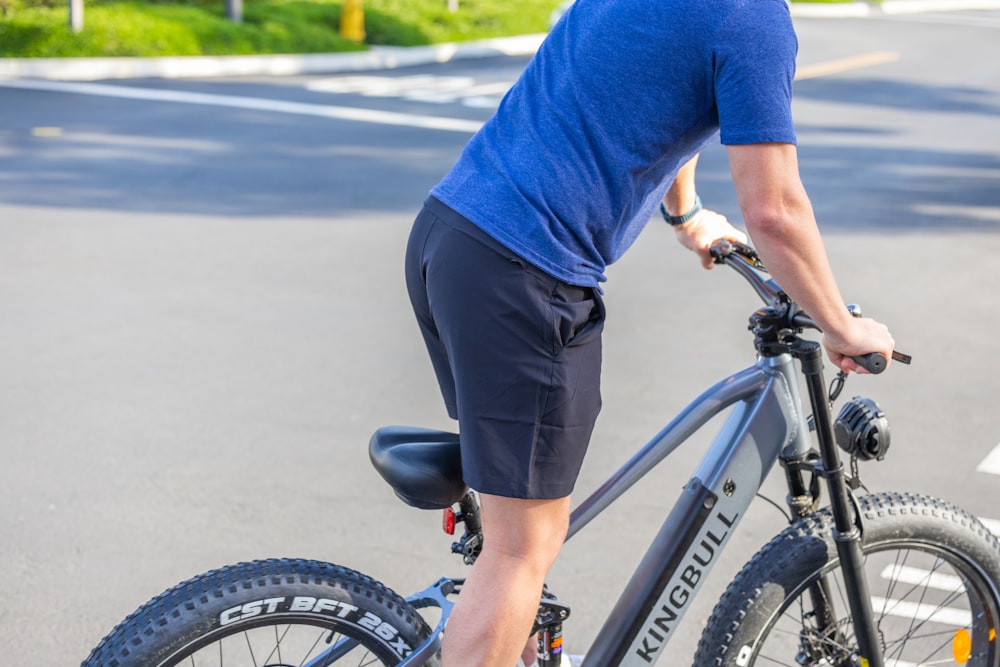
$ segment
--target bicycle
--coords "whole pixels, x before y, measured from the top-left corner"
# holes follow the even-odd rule
[[[568,540],[717,414],[730,412],[585,656],[584,667],[644,666],[656,663],[694,597],[775,463],[781,465],[788,489],[789,526],[763,547],[733,580],[711,614],[694,658],[694,667],[788,665],[847,667],[912,667],[943,664],[1000,667],[996,632],[1000,619],[1000,543],[974,516],[943,500],[910,493],[868,493],[859,479],[858,462],[884,459],[891,440],[887,419],[875,401],[857,396],[845,403],[834,421],[831,410],[847,378],[840,372],[828,389],[823,378],[821,345],[802,336],[817,326],[773,281],[751,247],[723,241],[712,248],[714,258],[743,276],[765,304],[750,317],[757,362],[708,388],[572,512]],[[440,639],[462,579],[446,577],[405,599],[368,576],[331,563],[273,558],[224,567],[175,586],[139,608],[104,638],[82,665],[86,667],[171,667],[177,665],[399,665],[438,665]],[[405,503],[418,508],[444,510],[446,529],[465,528],[451,549],[471,564],[483,546],[477,499],[462,481],[456,433],[405,427],[384,427],[374,434],[369,447],[373,464]],[[546,589],[541,596],[535,625],[542,667],[558,666],[562,649],[562,627],[571,610]],[[885,358],[870,355],[858,361],[876,373],[885,368]],[[421,612],[436,607],[439,618],[433,630]],[[809,404],[803,402],[796,363],[804,380]],[[830,506],[820,508],[821,487],[826,486]],[[849,471],[841,461],[840,449],[850,460]]]

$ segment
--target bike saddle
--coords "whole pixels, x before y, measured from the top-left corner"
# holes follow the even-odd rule
[[[397,496],[409,505],[422,509],[445,509],[459,501],[465,493],[467,488],[462,478],[459,434],[415,427],[389,426],[378,429],[372,436],[369,447],[370,459],[375,468],[395,492]]]

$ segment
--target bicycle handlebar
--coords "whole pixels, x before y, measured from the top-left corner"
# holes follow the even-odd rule
[[[881,352],[874,352],[860,356],[852,356],[851,359],[856,363],[867,370],[870,374],[879,374],[884,371],[887,365],[886,357]]]
[[[755,249],[751,246],[743,243],[724,239],[720,239],[710,246],[710,252],[716,264],[725,264],[739,273],[757,293],[766,305],[772,306],[781,305],[795,308],[790,319],[796,327],[822,331],[815,321],[805,313],[799,310],[787,295],[772,278],[766,278],[761,274],[767,271]],[[852,360],[872,374],[878,374],[884,371],[887,366],[887,359],[882,353],[874,352],[865,355],[851,356]],[[910,356],[895,351],[891,354],[893,359],[908,365],[911,360]],[[860,317],[860,311],[852,310],[852,314]]]

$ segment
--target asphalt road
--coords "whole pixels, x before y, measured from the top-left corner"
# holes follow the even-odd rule
[[[424,196],[523,65],[524,58],[498,58],[353,75],[213,80],[149,80],[76,85],[0,82],[0,564],[7,576],[0,592],[0,642],[9,663],[76,664],[117,621],[167,586],[224,563],[270,556],[305,556],[356,567],[406,594],[462,567],[437,529],[439,516],[403,507],[370,468],[365,450],[370,432],[388,422],[449,427],[401,287],[401,257],[409,223]],[[915,356],[912,367],[849,382],[846,394],[876,397],[894,424],[891,456],[864,473],[873,489],[918,490],[950,498],[986,519],[1000,519],[1000,463],[989,458],[1000,442],[995,352],[1000,261],[1000,13],[967,12],[853,20],[797,20],[801,43],[796,107],[801,166],[846,297],[892,326],[900,349]],[[578,489],[590,491],[708,384],[753,361],[746,317],[758,304],[736,276],[721,269],[706,273],[655,223],[609,275],[603,412]],[[568,545],[549,583],[574,610],[566,634],[570,652],[583,651],[700,455],[700,436]],[[750,514],[689,614],[666,665],[685,664],[713,602],[734,570],[782,526],[781,516],[762,502]],[[723,151],[712,148],[702,159],[698,185],[705,204],[738,218]]]

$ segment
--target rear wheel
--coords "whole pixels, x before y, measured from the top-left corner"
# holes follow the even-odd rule
[[[948,503],[928,497],[894,494],[878,494],[860,498],[863,521],[862,550],[876,624],[887,667],[919,667],[933,665],[963,665],[967,667],[1000,667],[1000,652],[996,636],[1000,612],[1000,543],[975,518]],[[866,664],[859,656],[832,529],[832,517],[825,511],[796,522],[762,549],[729,586],[705,628],[694,663],[696,667],[805,666],[859,667]]]
[[[404,600],[381,584],[357,572],[334,565],[312,561],[281,559],[238,564],[206,573],[170,589],[137,610],[110,633],[83,663],[84,667],[258,667],[396,665],[431,633],[423,618]]]

